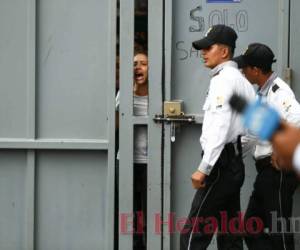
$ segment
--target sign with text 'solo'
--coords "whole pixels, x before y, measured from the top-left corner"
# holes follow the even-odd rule
[[[240,0],[207,0],[207,3],[239,3],[242,1]]]

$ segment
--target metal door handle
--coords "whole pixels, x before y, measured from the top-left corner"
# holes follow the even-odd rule
[[[173,122],[176,123],[195,123],[195,116],[191,115],[184,115],[184,114],[176,116],[165,116],[161,114],[156,114],[154,118],[153,117],[154,122],[159,123],[168,123],[168,124]]]

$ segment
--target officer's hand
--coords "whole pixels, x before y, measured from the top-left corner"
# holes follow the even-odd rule
[[[281,168],[284,168],[289,170],[292,169],[292,165],[293,155],[295,149],[300,142],[300,130],[297,128],[286,123],[282,122],[281,126],[279,131],[274,134],[272,138],[272,144],[274,152],[277,154],[278,160]]]
[[[205,174],[197,170],[197,171],[193,173],[191,177],[192,183],[193,188],[197,189],[201,189],[205,187],[205,183],[204,183],[206,176]]]

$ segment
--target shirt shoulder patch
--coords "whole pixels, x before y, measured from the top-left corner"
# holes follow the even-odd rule
[[[217,96],[216,101],[216,108],[222,108],[222,107],[224,104],[224,97],[222,96]]]
[[[289,100],[285,100],[285,102],[284,100],[282,104],[285,111],[285,112],[289,112],[289,111],[292,106],[291,102]]]
[[[274,84],[272,88],[272,91],[275,93],[280,87],[276,84]]]

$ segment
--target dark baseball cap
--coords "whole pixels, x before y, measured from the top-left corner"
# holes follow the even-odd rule
[[[212,45],[217,43],[226,45],[234,49],[237,38],[237,34],[236,33],[231,27],[224,25],[218,24],[220,25],[215,25],[210,28],[202,39],[195,41],[192,43],[193,47],[198,50],[204,49],[209,47]]]
[[[237,63],[239,68],[243,68],[247,66],[251,66],[261,68],[269,68],[272,64],[272,63],[276,62],[276,59],[274,59],[275,56],[271,49],[266,45],[259,43],[253,43],[249,45],[246,51],[241,55],[237,57],[233,58],[233,60]]]

